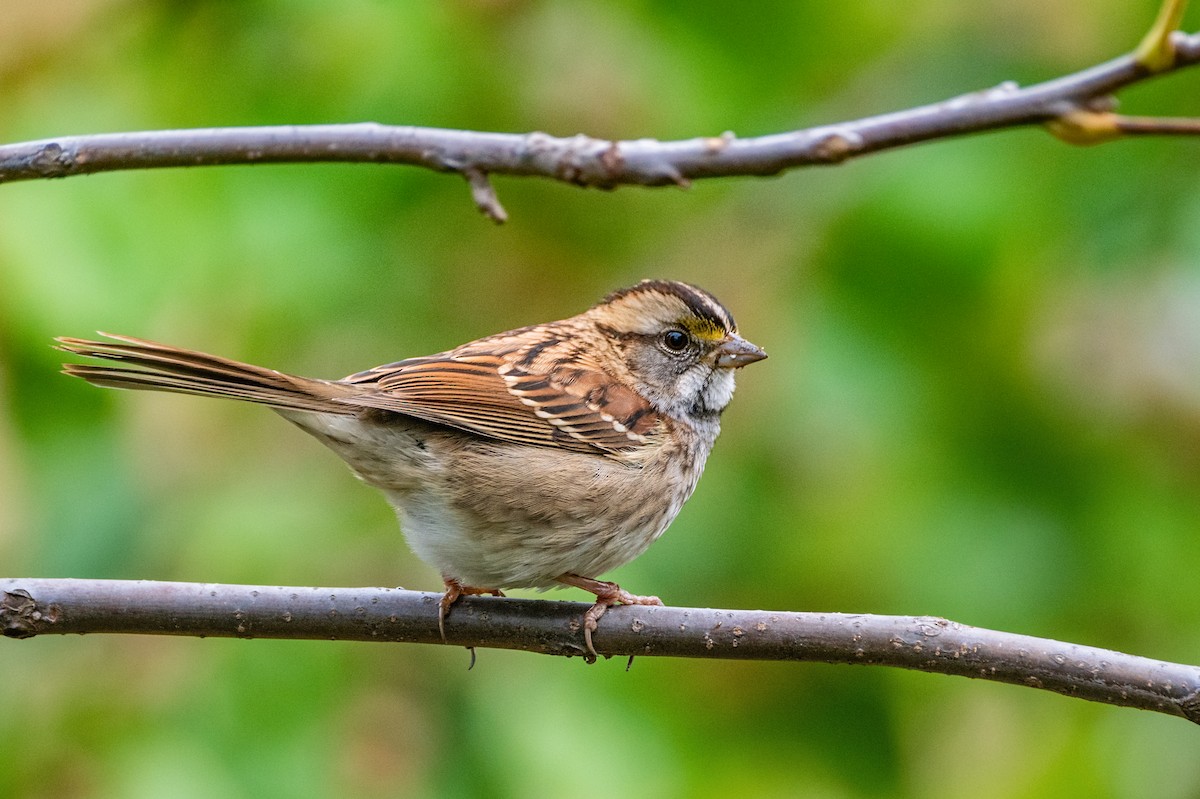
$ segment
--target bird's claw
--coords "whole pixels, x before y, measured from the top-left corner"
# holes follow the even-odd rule
[[[596,595],[597,602],[585,612],[582,621],[582,627],[584,635],[584,658],[586,663],[594,663],[598,658],[598,654],[594,646],[592,636],[594,631],[598,629],[598,621],[610,607],[617,604],[630,605],[663,606],[663,602],[656,596],[635,595],[621,588],[616,583],[587,578],[572,573],[557,578],[559,582],[581,588]]]

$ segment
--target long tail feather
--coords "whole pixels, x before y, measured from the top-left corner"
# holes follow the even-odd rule
[[[113,341],[97,341],[67,337],[57,338],[58,349],[77,355],[125,364],[121,366],[82,364],[64,364],[63,372],[100,386],[119,388],[155,390],[236,399],[292,410],[354,414],[358,409],[335,399],[354,393],[354,389],[337,382],[295,376],[217,356],[130,337],[100,333]]]

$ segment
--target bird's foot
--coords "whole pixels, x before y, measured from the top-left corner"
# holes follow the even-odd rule
[[[595,662],[598,656],[592,641],[592,634],[598,627],[598,621],[610,607],[617,604],[632,605],[663,606],[663,602],[656,596],[644,596],[632,594],[622,589],[616,583],[588,578],[573,574],[565,574],[555,579],[559,582],[580,588],[596,595],[597,602],[583,615],[583,626],[585,645],[585,660],[589,663]]]
[[[503,597],[503,592],[499,589],[475,587],[465,585],[455,578],[443,577],[446,590],[439,602],[438,626],[443,642],[446,642],[445,621],[452,605],[462,596],[483,595],[488,594]]]

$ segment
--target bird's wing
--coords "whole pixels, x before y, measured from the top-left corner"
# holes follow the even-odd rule
[[[647,442],[661,420],[649,403],[635,391],[592,369],[560,367],[547,372],[529,371],[516,357],[491,354],[457,355],[447,353],[390,364],[353,375],[340,382],[356,385],[362,393],[337,398],[338,402],[400,413],[502,441],[559,448],[590,453],[611,454],[629,451]]]

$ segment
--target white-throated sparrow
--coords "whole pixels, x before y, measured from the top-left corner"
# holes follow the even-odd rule
[[[440,570],[446,590],[439,608],[439,626],[457,597],[520,587],[578,586],[598,598],[584,618],[586,651],[594,659],[591,634],[604,611],[613,604],[661,604],[657,597],[636,596],[596,577],[637,557],[667,528],[695,487],[719,430],[719,417],[734,392],[734,370],[767,357],[762,350],[739,336],[732,316],[711,294],[685,283],[652,280],[615,292],[578,316],[489,336],[438,354],[407,359],[334,380],[307,378],[139,339],[106,335],[111,341],[59,338],[61,350],[125,365],[66,364],[63,371],[101,386],[169,391],[265,403],[336,452],[362,480],[382,490],[396,510],[409,545],[422,560]]]

